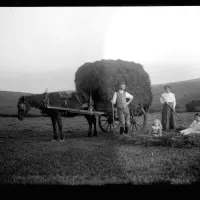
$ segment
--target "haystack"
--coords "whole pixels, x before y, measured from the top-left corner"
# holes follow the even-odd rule
[[[75,74],[75,83],[77,91],[82,91],[86,92],[89,96],[90,92],[92,94],[92,98],[95,104],[99,102],[110,102],[113,96],[114,91],[118,91],[119,82],[123,80],[126,84],[126,91],[133,95],[135,97],[132,103],[129,107],[140,104],[146,105],[146,108],[150,106],[152,102],[152,98],[151,85],[148,73],[144,69],[142,65],[137,63],[119,60],[100,60],[102,61],[97,61],[93,63],[86,63],[79,67]]]

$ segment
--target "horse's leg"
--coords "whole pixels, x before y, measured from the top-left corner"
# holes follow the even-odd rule
[[[62,128],[62,121],[61,114],[62,113],[58,112],[56,114],[56,119],[58,126],[61,140],[65,139],[64,138],[64,134]]]
[[[85,115],[86,120],[87,119],[89,127],[88,133],[88,137],[92,137],[92,121],[90,116],[89,115]]]
[[[56,120],[55,116],[51,116],[51,119],[53,127],[53,140],[57,140],[58,136],[57,135],[57,127]]]
[[[96,118],[94,114],[92,117],[92,121],[94,128],[93,132],[93,136],[97,136],[96,122]]]

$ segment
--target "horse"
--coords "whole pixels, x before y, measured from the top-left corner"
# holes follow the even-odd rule
[[[37,94],[26,96],[21,96],[18,101],[17,105],[18,111],[18,116],[17,114],[18,119],[22,121],[28,112],[30,111],[31,107],[33,107],[40,110],[42,112],[41,113],[45,114],[51,118],[53,129],[53,137],[52,141],[56,140],[58,139],[57,132],[57,125],[58,125],[60,136],[60,141],[64,141],[64,136],[62,124],[62,117],[74,117],[79,114],[77,113],[71,113],[67,111],[57,110],[47,108],[46,104],[47,105],[50,105],[60,107],[67,107],[69,108],[80,109],[82,105],[83,104],[87,105],[83,108],[81,109],[87,110],[90,108],[90,104],[91,100],[87,94],[83,92],[78,92],[75,91],[71,92],[68,98],[62,99],[60,95],[62,93],[58,92],[54,92],[48,93],[46,92],[42,94]],[[96,118],[95,115],[89,115],[83,114],[83,115],[86,119],[89,125],[88,136],[88,137],[97,136],[96,122]],[[92,124],[93,126],[93,132],[92,129]]]

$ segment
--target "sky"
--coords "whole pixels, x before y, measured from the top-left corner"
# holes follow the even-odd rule
[[[48,92],[75,89],[75,73],[80,66],[87,62],[93,62],[104,59],[119,59],[127,61],[131,61],[142,64],[145,70],[149,75],[152,84],[159,84],[179,81],[200,78],[200,28],[199,24],[200,18],[200,6],[161,6],[155,7],[150,7],[0,7],[0,90],[33,93],[43,93],[47,87]]]

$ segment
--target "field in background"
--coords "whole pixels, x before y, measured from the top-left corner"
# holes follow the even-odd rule
[[[168,84],[172,86],[172,92],[174,92],[176,96],[177,102],[178,107],[179,105],[180,110],[185,110],[185,104],[193,100],[198,100],[200,99],[200,95],[198,91],[200,90],[200,79],[192,79],[194,80],[183,81],[171,83]],[[21,95],[32,95],[29,93],[14,92],[8,91],[0,91],[0,116],[12,116],[17,114],[17,102]],[[165,84],[158,84],[156,85],[152,85],[152,89],[153,99],[152,104],[149,111],[153,112],[162,110],[162,106],[159,101],[160,97],[157,92],[161,93],[165,92],[163,88]],[[28,112],[32,115],[41,115],[39,111],[36,109],[32,108],[30,112]]]
[[[153,101],[150,110],[154,111],[158,111],[162,109],[162,105],[160,103],[160,97],[158,94],[158,93],[162,94],[164,91],[164,85],[168,84],[169,85],[172,87],[172,91],[175,95],[176,96],[177,104],[180,108],[180,110],[185,110],[185,104],[188,103],[193,100],[199,100],[200,98],[200,93],[197,91],[200,91],[200,78],[196,79],[195,79],[177,82],[162,84],[152,85]]]
[[[18,111],[17,107],[18,99],[22,96],[31,95],[33,94],[27,93],[16,92],[4,91],[0,91],[0,116],[16,116]],[[41,116],[41,114],[39,110],[34,108],[31,108],[30,112],[28,113],[30,117],[31,116]]]
[[[122,183],[145,184],[159,183],[178,184],[190,184],[199,181],[200,175],[200,137],[195,135],[187,136],[181,136],[176,132],[166,133],[162,138],[155,138],[146,134],[138,133],[122,137],[107,133],[102,133],[98,127],[98,137],[87,138],[87,132],[88,128],[87,123],[84,117],[67,118],[63,118],[63,129],[66,137],[66,141],[62,143],[58,142],[51,142],[52,132],[52,128],[50,119],[46,117],[38,118],[25,118],[24,122],[19,121],[15,118],[0,118],[0,184],[8,183],[35,184],[68,184],[72,185],[85,184],[99,185],[109,183]],[[188,124],[192,122],[194,113],[181,113],[181,116]],[[160,113],[148,114],[148,127],[150,127],[154,118],[160,119]]]

